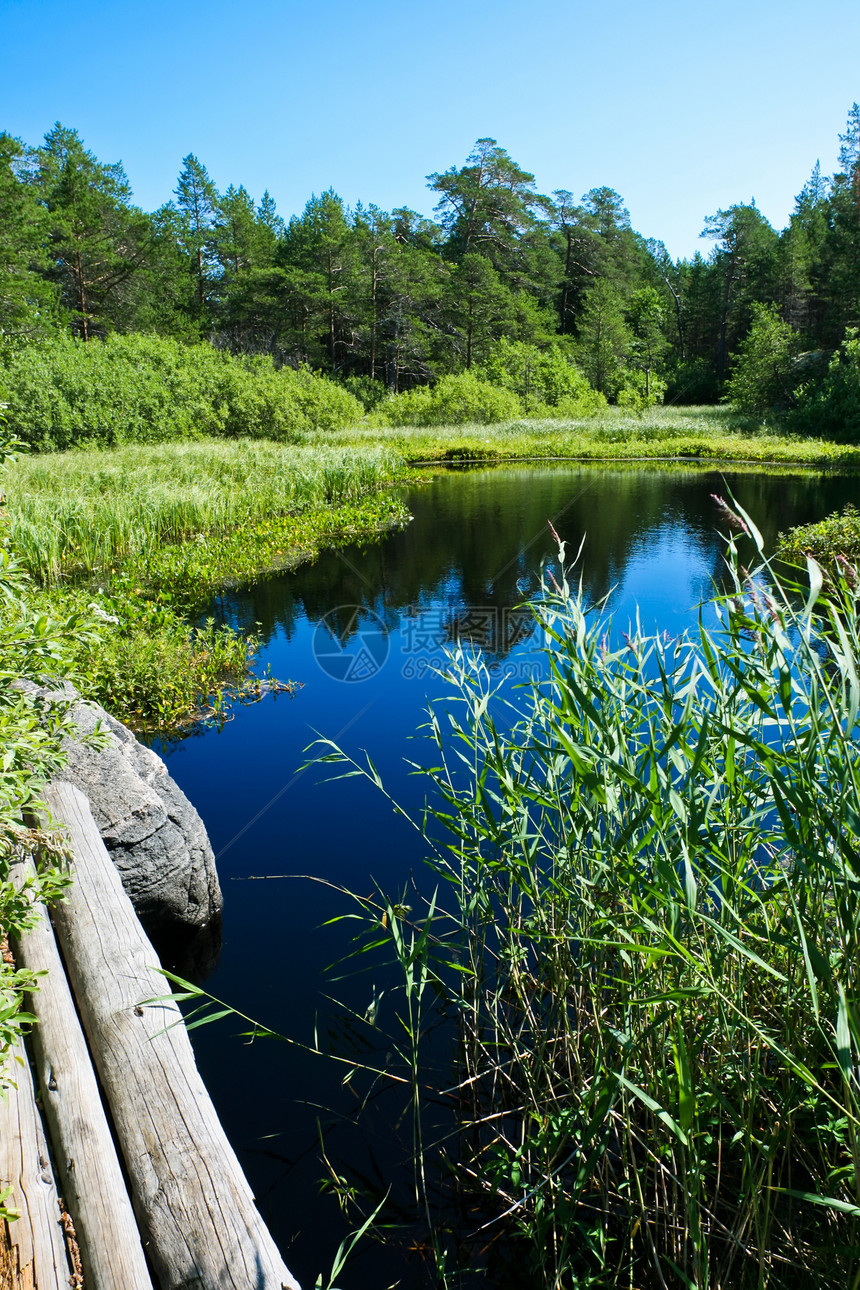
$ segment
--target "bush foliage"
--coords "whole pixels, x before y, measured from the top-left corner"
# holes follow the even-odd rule
[[[726,386],[727,397],[739,411],[761,415],[771,408],[790,408],[795,402],[792,378],[793,363],[798,347],[798,335],[792,327],[781,319],[776,307],[753,303],[751,327],[736,356],[733,373]]]
[[[60,450],[75,446],[112,446],[124,443],[153,443],[171,440],[249,436],[297,443],[308,431],[341,428],[362,417],[363,407],[344,387],[304,369],[277,368],[269,357],[234,356],[205,343],[190,345],[155,335],[111,335],[103,342],[86,343],[63,336],[16,352],[0,375],[0,387],[7,401],[10,428],[34,450]]]
[[[503,338],[493,344],[481,365],[470,371],[442,377],[435,385],[418,387],[375,404],[373,420],[376,425],[430,426],[498,423],[519,417],[540,418],[588,417],[606,408],[607,400],[591,387],[584,375],[557,344],[544,348]]]
[[[559,343],[542,348],[523,342],[501,338],[492,347],[477,372],[480,379],[517,394],[526,415],[530,417],[586,417],[607,407],[606,398],[593,389],[579,368],[568,358]]]
[[[499,423],[522,415],[522,404],[514,391],[491,384],[470,371],[442,377],[435,385],[418,387],[394,396],[378,406],[373,416],[375,424],[397,426],[426,426]]]
[[[826,375],[820,383],[803,385],[798,392],[798,406],[791,419],[791,427],[805,433],[825,436],[838,442],[855,443],[860,441],[860,332],[854,328],[849,328],[840,347],[833,355]]]
[[[860,558],[860,514],[855,506],[849,503],[841,510],[820,521],[794,527],[786,533],[780,533],[777,554],[784,560],[799,561],[810,555],[818,561],[826,564],[839,563],[845,559],[855,562]]]

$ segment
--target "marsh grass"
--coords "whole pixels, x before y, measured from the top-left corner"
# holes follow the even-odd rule
[[[313,557],[320,548],[382,533],[408,517],[393,484],[418,479],[409,462],[499,461],[556,457],[610,463],[649,458],[656,466],[714,460],[791,462],[814,469],[854,461],[858,450],[816,441],[789,438],[737,417],[725,408],[690,409],[660,408],[639,416],[615,408],[578,421],[518,421],[500,425],[386,429],[362,424],[347,429],[303,430],[292,445],[256,439],[183,441],[44,454],[19,459],[9,475],[9,523],[20,561],[46,591],[52,609],[62,613],[65,602],[87,606],[78,591],[89,583],[108,617],[121,619],[114,631],[105,625],[102,646],[79,659],[83,682],[90,678],[96,696],[138,726],[172,724],[208,708],[214,676],[237,678],[250,664],[253,641],[240,648],[227,631],[205,638],[186,621],[202,614],[217,589]]]
[[[230,700],[269,691],[251,676],[257,639],[202,619],[212,594],[229,582],[253,581],[261,572],[313,557],[320,548],[379,533],[407,516],[399,497],[388,486],[406,474],[406,467],[390,450],[335,447],[300,448],[250,440],[234,443],[212,441],[77,451],[20,458],[9,474],[9,528],[21,562],[42,586],[29,594],[36,611],[52,613],[87,612],[95,605],[102,631],[98,641],[83,641],[72,662],[80,688],[137,729],[175,729],[215,710],[221,718]]]
[[[860,449],[779,434],[721,408],[657,408],[637,417],[617,408],[579,421],[519,421],[498,425],[415,428],[358,427],[308,434],[304,445],[284,445],[260,440],[183,442],[44,454],[20,459],[9,476],[9,513],[14,541],[28,570],[47,586],[69,576],[98,573],[121,563],[144,565],[165,547],[214,538],[278,519],[292,519],[328,508],[355,506],[372,493],[410,477],[408,462],[564,457],[590,461],[636,459],[778,461],[821,466],[860,462]]]
[[[223,536],[242,527],[279,517],[294,517],[316,509],[353,504],[402,477],[406,469],[396,455],[384,448],[294,447],[245,439],[236,443],[206,442],[122,447],[33,456],[20,459],[8,476],[9,514],[13,539],[32,575],[49,585],[64,577],[98,573],[117,564],[145,562],[164,546]]]
[[[411,1092],[402,1114],[412,1118],[415,1215],[439,1285],[465,1285],[489,1266],[492,1284],[550,1287],[853,1287],[860,1285],[860,770],[858,762],[858,591],[853,569],[827,586],[811,562],[807,598],[782,585],[766,563],[747,575],[729,544],[732,593],[717,603],[718,627],[674,640],[635,636],[610,646],[601,616],[588,614],[576,589],[550,582],[535,610],[544,629],[551,681],[522,690],[512,705],[495,692],[480,659],[453,653],[449,670],[454,701],[434,708],[428,730],[435,746],[429,814],[422,824],[437,891],[421,910],[417,895],[354,899],[365,930],[356,943],[356,966],[386,958],[401,973],[400,1003],[388,1003],[389,1045],[376,1077],[398,1077]],[[355,763],[323,740],[321,756],[383,788],[373,763]],[[439,1011],[452,1020],[453,1066],[439,1060]],[[376,1045],[386,1009],[372,1017]]]
[[[664,458],[764,462],[791,462],[821,465],[860,462],[860,450],[843,445],[784,433],[777,421],[767,424],[724,407],[657,407],[638,415],[621,408],[607,408],[597,415],[575,419],[537,420],[523,418],[498,424],[387,428],[361,424],[327,435],[327,442],[388,445],[410,461],[479,460],[555,457],[593,461],[632,458]]]

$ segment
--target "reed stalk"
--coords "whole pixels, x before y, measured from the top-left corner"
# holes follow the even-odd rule
[[[852,569],[826,583],[813,560],[803,597],[769,567],[749,515],[723,511],[756,540],[760,565],[747,574],[728,538],[731,592],[702,613],[698,631],[672,640],[635,634],[617,642],[569,581],[548,580],[536,605],[550,677],[510,699],[493,687],[481,659],[456,651],[447,669],[455,699],[430,713],[433,794],[424,828],[438,891],[422,913],[391,900],[357,900],[367,932],[356,953],[387,953],[404,977],[388,1066],[411,1092],[417,1210],[441,1286],[467,1285],[482,1266],[495,1284],[565,1287],[856,1287],[860,1282],[860,951],[860,798],[857,580]],[[373,763],[357,764],[323,740],[321,756],[380,785]],[[439,1058],[437,1006],[453,1023],[453,1068]]]

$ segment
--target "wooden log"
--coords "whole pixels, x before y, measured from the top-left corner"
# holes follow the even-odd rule
[[[166,994],[168,986],[156,969],[159,962],[122,888],[120,878],[103,845],[84,796],[70,785],[58,784],[44,796],[56,819],[67,825],[76,859],[69,902],[55,906],[54,921],[67,969],[125,1163],[134,1206],[146,1250],[162,1290],[298,1290],[256,1208],[251,1191],[198,1073],[181,1013],[173,1002],[149,1005],[144,1001]]]
[[[153,1290],[133,1211],[102,1102],[90,1056],[47,913],[41,905],[36,908],[37,924],[17,941],[14,952],[19,966],[46,973],[40,988],[29,996],[30,1009],[39,1019],[30,1036],[42,1101],[65,1204],[75,1223],[87,1290]],[[13,881],[20,883],[34,869],[30,860],[13,868]]]
[[[15,1082],[0,1098],[0,1192],[12,1186],[12,1192],[5,1203],[20,1214],[16,1220],[0,1225],[3,1248],[0,1252],[0,1286],[5,1290],[67,1290],[76,1283],[67,1250],[57,1190],[51,1166],[41,1117],[36,1105],[31,1070],[23,1044],[20,1040],[10,1051],[9,1078]]]

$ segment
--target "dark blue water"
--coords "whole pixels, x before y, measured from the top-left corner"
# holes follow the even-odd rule
[[[381,542],[328,554],[307,567],[220,596],[216,610],[234,624],[259,624],[264,643],[259,663],[276,677],[302,683],[297,693],[238,708],[226,726],[186,740],[167,751],[170,770],[200,811],[212,839],[225,896],[223,949],[205,985],[216,995],[298,1043],[243,1042],[230,1021],[193,1032],[200,1067],[266,1217],[303,1286],[326,1276],[346,1226],[332,1197],[318,1195],[324,1171],[317,1133],[356,1108],[357,1096],[342,1087],[343,1068],[303,1053],[302,1043],[343,1044],[350,1025],[328,996],[337,996],[362,1014],[385,973],[338,981],[325,968],[346,953],[353,924],[330,921],[355,910],[339,887],[368,895],[376,888],[398,897],[411,881],[426,885],[425,842],[366,781],[355,778],[325,783],[326,767],[302,768],[316,737],[330,738],[359,760],[369,753],[393,797],[419,818],[429,786],[406,763],[432,761],[432,751],[418,735],[428,703],[447,692],[436,671],[450,643],[466,636],[483,648],[488,665],[510,696],[517,682],[539,672],[542,664],[529,617],[517,607],[538,588],[541,564],[556,554],[546,521],[551,519],[572,556],[585,538],[580,567],[586,598],[596,602],[608,594],[616,630],[625,629],[639,607],[643,628],[678,631],[694,623],[698,606],[722,576],[724,547],[710,493],[731,491],[755,519],[772,549],[778,530],[822,516],[857,497],[857,477],[765,473],[724,476],[714,472],[643,467],[604,469],[562,465],[452,473],[407,494],[414,522]],[[326,1137],[328,1155],[340,1172],[384,1186],[403,1168],[394,1102],[381,1100],[374,1115],[342,1123]],[[419,1266],[394,1256],[388,1267],[373,1253],[358,1257],[338,1284],[375,1289],[401,1275],[403,1285],[422,1285]]]

